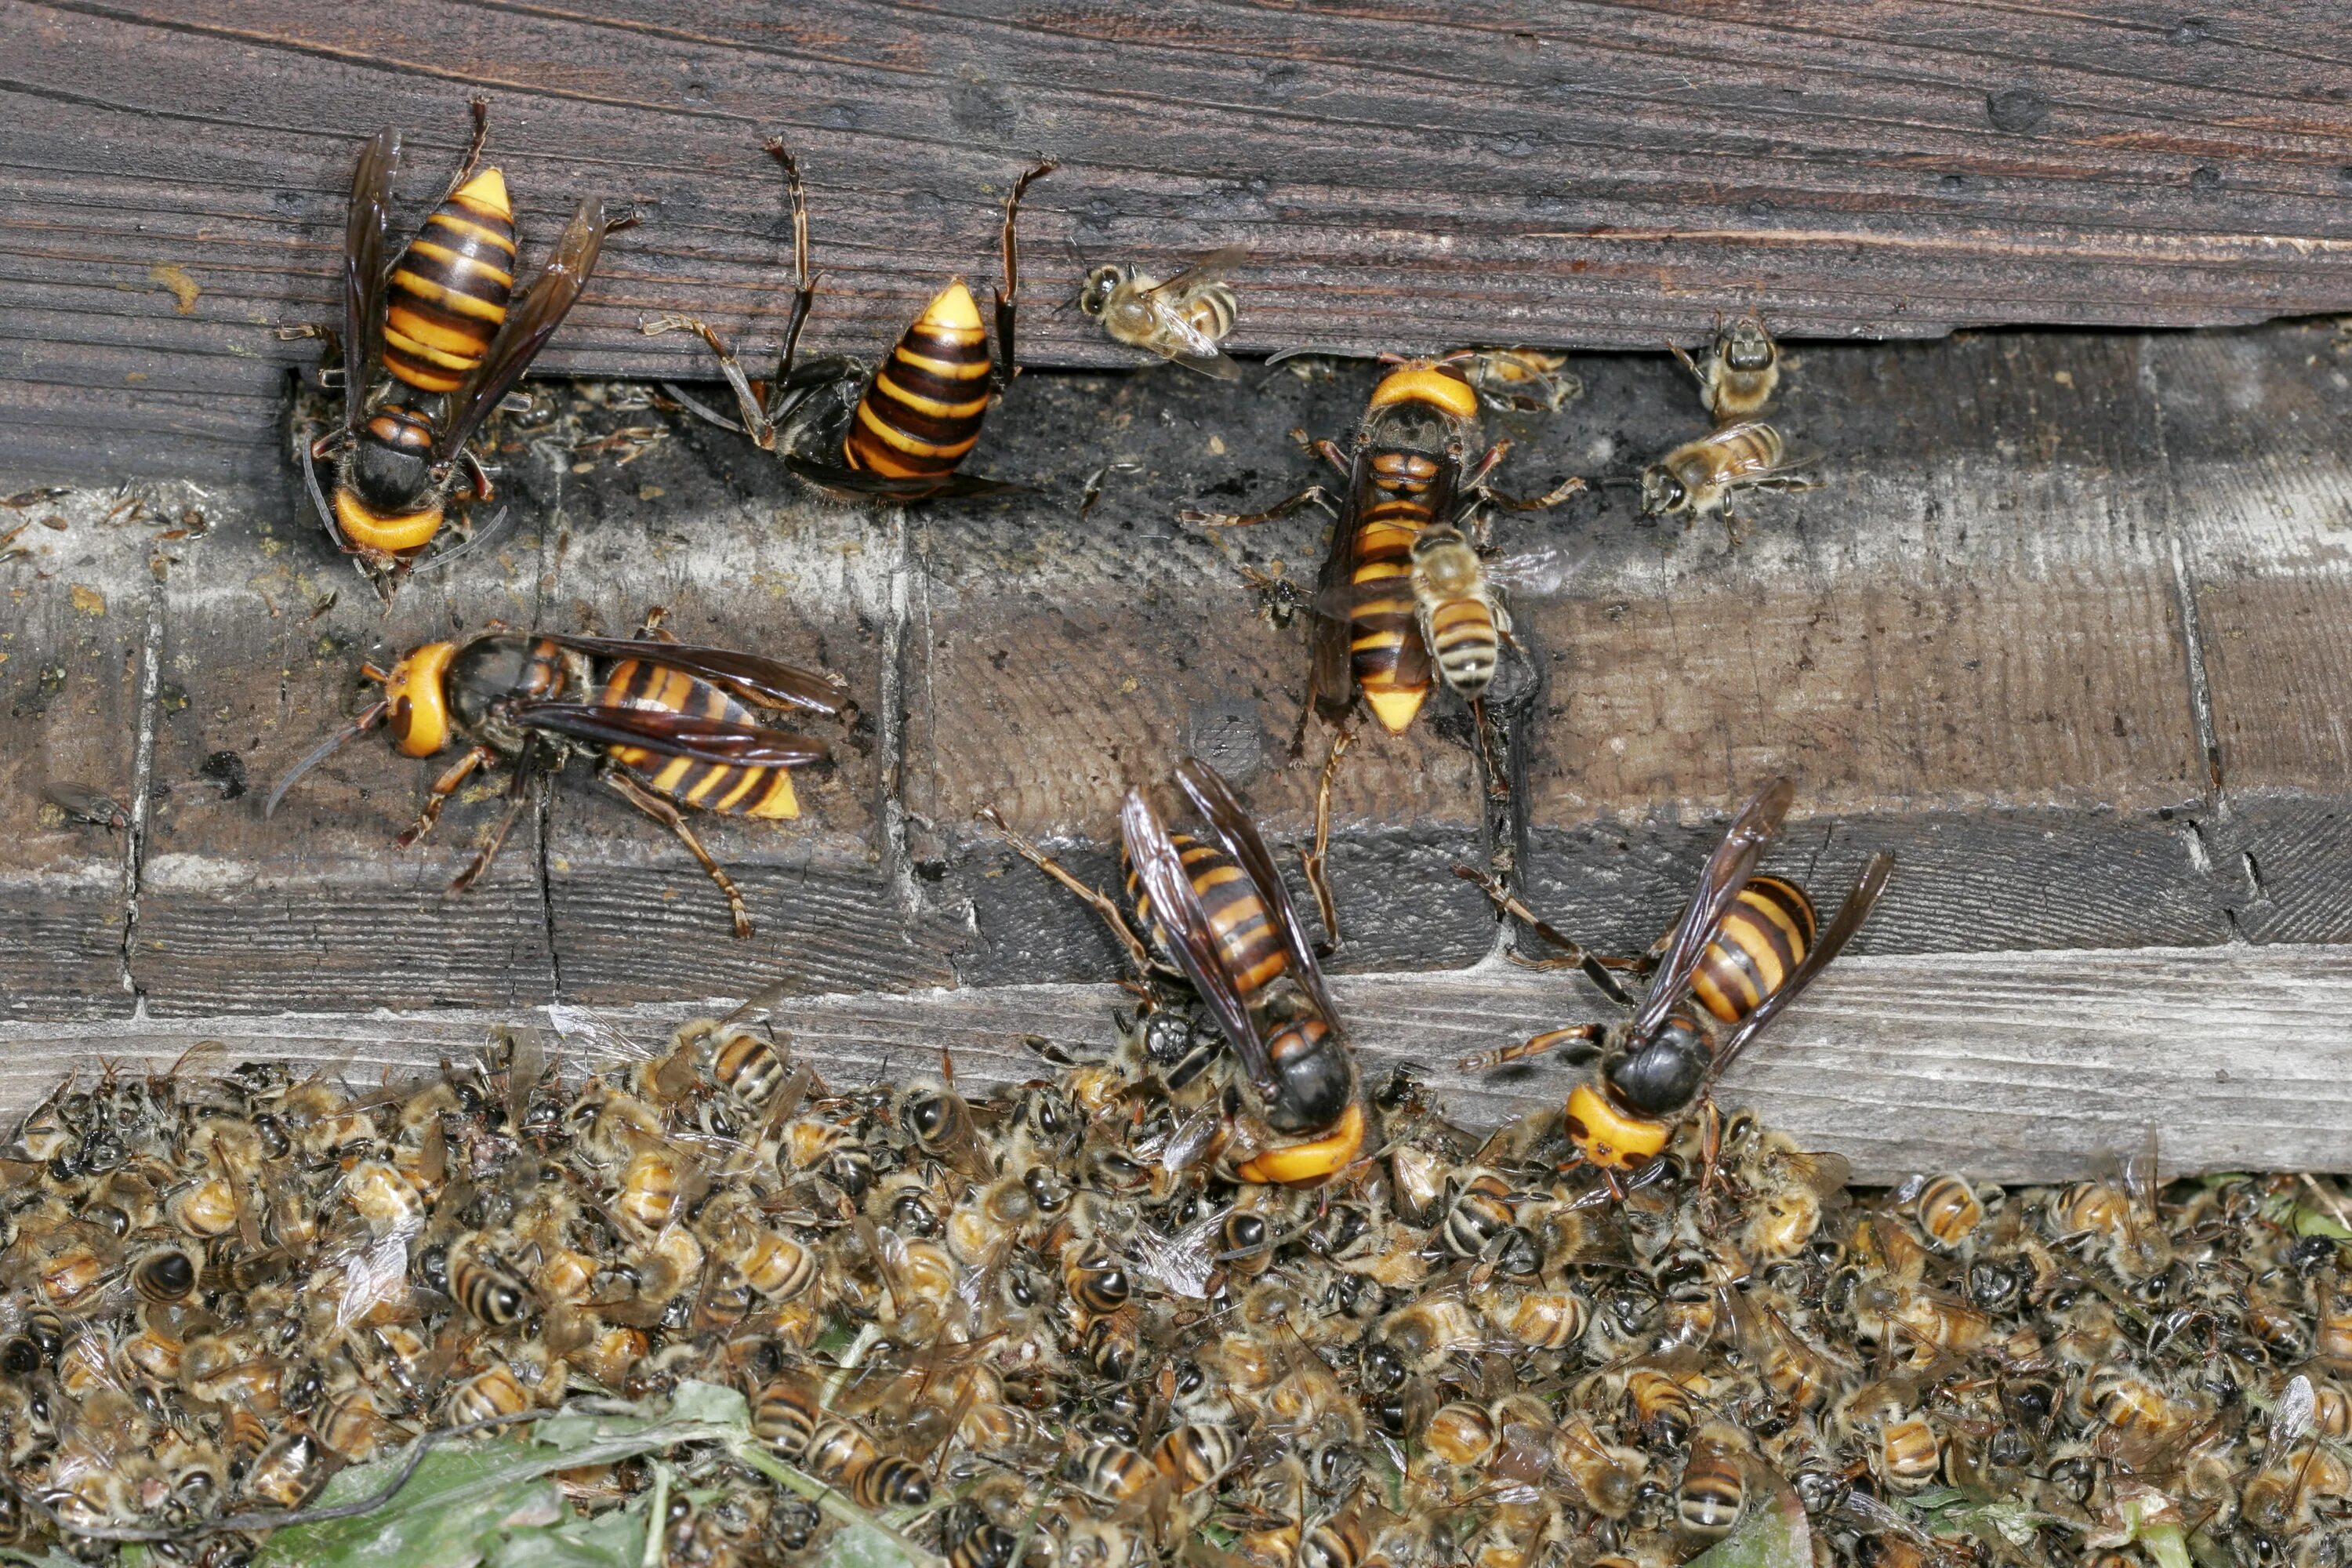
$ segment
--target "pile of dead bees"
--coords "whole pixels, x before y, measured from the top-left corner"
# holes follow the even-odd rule
[[[1211,1081],[1171,1093],[1132,1060],[1057,1064],[1051,1077],[968,1101],[945,1079],[851,1090],[825,1084],[770,1034],[699,1022],[658,1053],[572,1086],[513,1038],[417,1086],[357,1092],[266,1066],[67,1085],[6,1145],[0,1400],[7,1540],[101,1558],[117,1526],[174,1532],[147,1560],[238,1562],[340,1468],[397,1456],[419,1434],[598,1399],[656,1400],[688,1378],[740,1390],[762,1454],[831,1489],[819,1501],[719,1458],[667,1502],[662,1544],[671,1562],[811,1562],[860,1510],[958,1568],[1118,1568],[1181,1559],[1221,1568],[1521,1568],[1686,1563],[1766,1507],[1802,1505],[1819,1563],[1958,1564],[2352,1563],[2352,1259],[2334,1185],[2283,1177],[2006,1192],[1940,1174],[1877,1195],[1849,1195],[1841,1161],[1801,1153],[1745,1116],[1693,1120],[1667,1155],[1622,1184],[1571,1163],[1554,1112],[1478,1139],[1449,1124],[1404,1074],[1374,1088],[1366,1157],[1312,1190],[1239,1184],[1221,1163],[1230,1103]],[[583,1516],[622,1506],[649,1483],[634,1461],[560,1477]]]

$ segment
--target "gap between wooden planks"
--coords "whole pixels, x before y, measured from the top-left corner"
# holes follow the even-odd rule
[[[1843,959],[1757,1045],[1722,1088],[1726,1106],[1747,1104],[1807,1145],[1846,1154],[1860,1183],[1887,1184],[1912,1171],[1955,1170],[1977,1179],[2012,1182],[2067,1180],[2159,1129],[2164,1170],[2174,1174],[2228,1169],[2352,1170],[2352,946],[2219,948]],[[679,1019],[733,1007],[728,1000],[632,1007],[202,1018],[107,1024],[0,1026],[0,1110],[20,1114],[68,1071],[163,1070],[201,1040],[221,1040],[231,1058],[289,1058],[362,1084],[434,1068],[443,1057],[464,1059],[499,1022],[553,1026],[567,1061],[601,1065],[658,1047]],[[1045,1073],[1024,1036],[1089,1054],[1116,1047],[1113,1010],[1131,1000],[1112,985],[1055,984],[786,999],[772,1019],[835,1086],[937,1072],[940,1051],[952,1052],[959,1084],[984,1088]],[[1440,973],[1337,976],[1333,990],[1372,1084],[1398,1064],[1412,1064],[1456,1119],[1480,1130],[1557,1103],[1577,1071],[1553,1063],[1470,1079],[1453,1068],[1457,1057],[1551,1025],[1607,1016],[1583,982],[1495,961]]]

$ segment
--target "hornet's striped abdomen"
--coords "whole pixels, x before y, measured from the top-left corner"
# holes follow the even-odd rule
[[[507,313],[516,268],[517,238],[511,206],[500,171],[493,166],[468,180],[430,216],[387,279],[383,365],[401,381],[428,393],[450,393],[482,362]]]
[[[675,802],[718,813],[776,820],[798,816],[797,802],[788,768],[719,763],[655,752],[639,747],[621,745],[608,748],[610,755]],[[656,663],[633,658],[615,663],[605,676],[597,700],[600,706],[662,710],[738,724],[757,725],[760,718],[722,689],[686,672]]]
[[[906,332],[861,397],[843,449],[848,468],[892,479],[929,479],[951,473],[976,443],[991,394],[992,365],[985,331],[971,291],[959,278],[940,292]]]
[[[1693,995],[1714,1017],[1727,1025],[1742,1020],[1785,982],[1811,947],[1817,930],[1817,916],[1807,894],[1795,884],[1775,877],[1760,876],[1747,882],[1693,971]]]
[[[1426,671],[1415,659],[1413,675],[1402,675],[1407,638],[1419,639],[1411,552],[1433,519],[1424,497],[1439,472],[1437,460],[1419,452],[1387,450],[1372,455],[1368,493],[1359,513],[1351,610],[1351,662],[1355,679],[1376,719],[1391,734],[1401,734],[1412,723],[1431,687]]]
[[[1265,905],[1243,868],[1220,848],[1182,833],[1171,833],[1168,843],[1176,849],[1217,940],[1219,957],[1244,1004],[1289,969],[1288,954]],[[1164,952],[1169,942],[1131,867],[1128,878],[1129,893],[1138,916]]]

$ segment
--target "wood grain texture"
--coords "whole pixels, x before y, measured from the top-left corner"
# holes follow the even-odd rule
[[[2147,1128],[2158,1127],[2168,1174],[2239,1167],[2352,1171],[2352,1045],[2338,1022],[2352,1000],[2352,948],[2242,947],[2073,955],[2034,952],[1843,961],[1725,1081],[1722,1102],[1748,1105],[1806,1145],[1847,1154],[1861,1183],[1887,1184],[1912,1171],[1958,1170],[1981,1181],[2055,1181],[2083,1174],[2100,1152],[2137,1149]],[[383,1016],[227,1017],[120,1026],[0,1024],[0,1115],[20,1110],[101,1049],[122,1068],[163,1070],[197,1040],[220,1040],[229,1055],[321,1063],[357,1085],[404,1075],[479,1048],[494,1022],[549,1026],[572,1070],[656,1048],[682,1017],[731,1006],[720,999],[683,1006],[441,1013]],[[1044,1072],[1024,1036],[1084,1053],[1111,1050],[1123,994],[1112,986],[1056,984],[792,1000],[776,1009],[775,1023],[836,1087],[934,1070],[940,1048],[953,1053],[959,1083],[992,1086]],[[1408,1064],[1465,1124],[1483,1128],[1558,1105],[1572,1070],[1543,1064],[1470,1081],[1450,1067],[1456,1056],[1539,1027],[1601,1016],[1581,983],[1497,963],[1466,973],[1340,977],[1334,991],[1371,1082]]]
[[[626,1003],[782,984],[798,994],[1110,980],[1120,962],[1089,913],[971,822],[991,802],[1106,884],[1118,795],[1192,748],[1233,774],[1286,853],[1305,836],[1319,747],[1286,762],[1307,668],[1304,624],[1275,627],[1219,547],[1171,521],[1179,505],[1268,501],[1316,475],[1286,431],[1344,434],[1375,373],[1325,360],[1256,371],[1231,388],[1181,374],[1024,376],[992,418],[977,466],[1029,486],[1024,493],[894,516],[815,500],[740,438],[682,417],[640,387],[596,384],[541,394],[493,438],[517,531],[457,573],[414,581],[388,616],[328,546],[282,472],[269,489],[148,487],[145,520],[46,537],[49,557],[0,568],[37,626],[161,628],[154,696],[75,717],[93,778],[153,747],[131,979],[121,992],[120,862],[44,904],[43,837],[0,843],[0,901],[28,928],[66,918],[97,966],[11,997],[17,1018],[115,1015],[142,994],[151,1017]],[[1832,899],[1869,852],[1892,847],[1902,867],[1860,949],[1882,956],[2347,940],[2347,798],[2315,770],[2295,789],[2210,784],[2201,740],[2269,691],[2212,645],[2228,549],[2261,542],[2221,506],[2245,493],[2223,457],[2329,363],[2327,331],[2283,325],[2224,342],[2232,377],[2147,373],[2189,340],[2005,332],[1928,345],[1806,347],[1790,369],[1784,419],[1824,479],[1820,490],[1759,500],[1737,552],[1716,527],[1641,527],[1614,483],[1549,516],[1498,523],[1505,557],[1554,548],[1582,563],[1562,595],[1519,605],[1523,647],[1497,701],[1514,725],[1510,801],[1483,801],[1465,715],[1444,695],[1402,742],[1366,735],[1342,777],[1333,867],[1349,934],[1339,972],[1440,972],[1488,959],[1499,934],[1483,900],[1447,870],[1507,850],[1545,910],[1596,946],[1637,950],[1680,908],[1726,811],[1772,766],[1799,773],[1801,809],[1771,863]],[[763,936],[732,944],[708,882],[677,847],[575,773],[482,889],[453,900],[441,890],[502,805],[469,790],[423,849],[392,851],[434,770],[371,738],[321,767],[266,825],[257,797],[354,706],[360,661],[488,620],[625,630],[656,602],[683,631],[842,670],[860,706],[832,773],[808,778],[806,817],[781,829],[699,822],[745,886]],[[1524,492],[1570,472],[1619,479],[1696,426],[1691,388],[1663,355],[1580,357],[1584,395],[1558,415],[1494,420],[1517,444],[1500,478]],[[2235,641],[2316,693],[2330,675],[2327,626],[2299,653],[2292,616],[2272,616]],[[1308,513],[1229,542],[1235,558],[1311,578],[1324,524]],[[2326,562],[2324,513],[2307,538],[2232,591],[2298,594]],[[33,757],[52,742],[40,720],[12,719],[0,756]],[[128,642],[68,660],[73,679],[122,668]],[[202,538],[162,537],[190,504],[211,518]],[[102,622],[73,618],[76,580],[110,606]],[[64,503],[102,517],[112,489]]]
[[[131,833],[69,816],[51,797],[61,790],[102,795],[127,814],[137,804],[140,769],[135,737],[152,626],[152,584],[143,570],[114,573],[109,562],[140,558],[155,524],[133,520],[109,497],[86,493],[58,497],[21,496],[19,505],[1,507],[0,606],[0,840],[6,847],[0,890],[0,1019],[124,1016],[133,1008],[123,957],[125,919],[133,886]]]
[[[277,0],[111,4],[12,0],[0,9],[0,281],[20,306],[5,333],[27,381],[0,454],[57,469],[181,472],[208,443],[257,448],[230,414],[306,353],[268,329],[325,313],[356,142],[392,122],[414,150],[401,193],[418,203],[461,136],[467,93],[495,95],[494,154],[513,173],[528,244],[543,244],[576,192],[642,203],[655,221],[614,247],[546,367],[597,374],[706,374],[688,340],[640,338],[642,315],[687,308],[770,342],[782,320],[780,203],[759,140],[785,133],[808,164],[824,281],[811,346],[877,351],[948,273],[992,277],[994,207],[1009,177],[1041,153],[1064,161],[1033,204],[1025,342],[1042,363],[1118,363],[1123,357],[1064,302],[1088,264],[1108,258],[1177,258],[1235,242],[1253,248],[1240,344],[1426,348],[1473,339],[1627,346],[1701,333],[1718,309],[1755,303],[1796,335],[1927,335],[1977,322],[2186,324],[2340,309],[2352,302],[2352,104],[2318,0],[2236,1],[2191,19],[2130,7],[1958,9],[1919,0],[1873,0],[1814,18],[1767,5],[1384,5],[1321,15],[1186,3],[1151,15],[1096,5],[943,10],[866,0],[810,16],[730,0],[679,5],[299,6]],[[124,435],[102,453],[69,438],[81,408]],[[155,279],[165,265],[196,287],[184,297]]]

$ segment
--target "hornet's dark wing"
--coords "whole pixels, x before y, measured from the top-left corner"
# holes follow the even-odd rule
[[[1311,947],[1276,862],[1255,826],[1222,775],[1201,760],[1188,757],[1176,767],[1176,779],[1206,824],[1251,879],[1282,938],[1295,973],[1335,1033],[1339,1026]]]
[[[839,714],[845,706],[841,679],[827,673],[810,671],[757,656],[720,647],[650,639],[632,639],[541,634],[560,647],[604,658],[642,660],[668,667],[735,689],[760,702],[803,707],[830,715]]]
[[[522,375],[571,309],[593,269],[607,234],[635,222],[634,211],[616,222],[608,220],[600,202],[583,201],[556,245],[555,250],[519,302],[511,308],[482,360],[452,395],[453,416],[435,441],[435,460],[448,461]]]
[[[1631,1029],[1636,1042],[1648,1039],[1682,999],[1696,963],[1753,871],[1765,847],[1778,830],[1793,799],[1793,783],[1784,776],[1768,783],[1742,809],[1710,858],[1697,889],[1672,933]]]
[[[501,705],[500,715],[518,726],[610,747],[630,747],[714,763],[751,767],[790,767],[823,761],[830,752],[823,742],[786,731],[656,710],[526,700]]]
[[[1337,515],[1312,605],[1310,701],[1328,723],[1343,723],[1353,705],[1355,695],[1351,652],[1359,516],[1370,478],[1370,449],[1360,444],[1354,453],[1346,493]]]
[[[381,349],[383,294],[386,273],[385,256],[391,185],[402,154],[397,131],[387,127],[371,139],[362,151],[355,171],[347,221],[344,251],[343,327],[344,431],[355,436],[360,425]]]
[[[1709,1083],[1717,1078],[1774,1017],[1795,999],[1829,963],[1836,957],[1859,929],[1889,882],[1895,861],[1892,854],[1882,852],[1872,858],[1847,893],[1833,921],[1790,976],[1744,1019],[1717,1052],[1707,1071]]]
[[[1270,1094],[1274,1080],[1268,1054],[1244,1001],[1220,957],[1216,936],[1178,852],[1142,792],[1130,789],[1120,819],[1127,854],[1149,900],[1152,921],[1165,935],[1170,953],[1207,1006],[1235,1049],[1255,1089]]]

